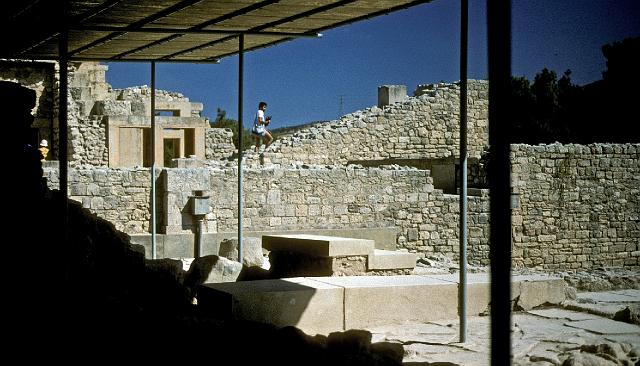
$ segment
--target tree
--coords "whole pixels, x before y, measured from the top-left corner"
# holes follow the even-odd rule
[[[604,109],[598,114],[601,119],[599,123],[605,122],[607,135],[612,142],[640,142],[640,129],[636,104],[640,97],[640,92],[638,88],[640,84],[640,37],[623,39],[623,41],[605,45],[601,49],[606,60],[607,69],[603,73],[602,87],[593,91],[601,94],[592,95],[592,99],[599,98],[604,101]]]
[[[511,92],[509,104],[510,108],[510,119],[511,121],[510,140],[514,142],[527,142],[527,136],[530,136],[535,123],[531,112],[534,108],[535,104],[529,81],[523,77],[512,77],[511,82]]]
[[[560,117],[567,113],[559,102],[568,98],[565,93],[572,90],[573,86],[570,80],[570,70],[566,71],[562,78],[558,82],[556,73],[545,68],[541,72],[537,73],[532,84],[524,77],[511,77],[511,99],[509,104],[511,120],[511,141],[519,143],[538,144],[565,140],[568,134],[566,123],[560,122]]]
[[[581,104],[584,99],[584,89],[581,87],[572,83],[570,78],[571,70],[566,70],[562,77],[558,81],[558,109],[554,123],[556,126],[556,132],[559,136],[558,141],[565,142],[581,142],[584,128],[582,128],[581,123],[584,119],[585,114]]]
[[[571,70],[566,70],[559,81],[555,72],[545,68],[537,73],[532,84],[524,77],[512,77],[511,84],[510,117],[512,122],[510,131],[511,141],[519,143],[537,144],[558,141],[564,143],[591,143],[595,142],[612,143],[640,142],[640,125],[634,106],[640,98],[640,67],[640,36],[602,46],[602,51],[606,60],[607,69],[603,73],[603,79],[584,86],[574,85],[571,80]]]
[[[532,112],[537,123],[539,137],[542,142],[553,142],[555,134],[554,131],[555,124],[554,124],[558,108],[558,92],[557,77],[555,72],[544,68],[541,72],[537,73],[531,88],[535,102],[535,108]]]

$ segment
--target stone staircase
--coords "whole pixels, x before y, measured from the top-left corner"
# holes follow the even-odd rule
[[[375,240],[330,236],[303,234],[288,234],[284,235],[262,235],[262,242],[263,248],[270,251],[269,256],[273,273],[278,277],[321,276],[346,276],[371,275],[410,274],[414,268],[417,260],[416,254],[407,252],[375,249]]]

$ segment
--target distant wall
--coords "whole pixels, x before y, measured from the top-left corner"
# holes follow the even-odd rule
[[[455,84],[436,84],[421,86],[415,91],[416,97],[408,97],[402,101],[382,108],[374,107],[348,114],[335,121],[317,124],[275,141],[264,155],[263,162],[277,164],[345,164],[350,161],[363,161],[393,159],[438,159],[457,156],[459,148],[459,86]],[[468,149],[470,157],[479,158],[488,142],[487,121],[488,99],[488,82],[480,80],[468,80]]]
[[[233,142],[233,132],[227,128],[212,128],[205,130],[205,158],[209,160],[227,158],[233,155],[237,151]]]
[[[640,144],[610,144],[568,145],[554,144],[536,146],[512,145],[512,183],[515,193],[519,194],[519,208],[513,211],[514,262],[520,266],[540,266],[546,269],[568,269],[587,268],[604,265],[611,266],[640,266]]]

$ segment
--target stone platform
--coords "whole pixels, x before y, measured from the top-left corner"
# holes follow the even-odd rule
[[[405,275],[396,276],[302,277],[229,283],[213,283],[201,285],[198,292],[198,304],[204,310],[221,318],[259,321],[280,327],[294,325],[309,334],[323,334],[350,329],[360,329],[383,325],[413,323],[456,318],[458,306],[458,289],[457,278],[452,275]],[[513,278],[513,298],[518,306],[525,309],[548,303],[557,304],[565,300],[563,279],[543,276],[519,276]],[[469,274],[467,286],[467,312],[470,316],[485,312],[490,300],[488,274]]]

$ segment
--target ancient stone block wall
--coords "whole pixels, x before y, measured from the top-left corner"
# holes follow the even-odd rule
[[[518,206],[513,211],[513,251],[514,265],[554,270],[587,268],[604,265],[640,267],[640,163],[640,144],[616,145],[594,144],[590,145],[551,145],[541,146],[512,145],[512,171],[514,192],[518,194]],[[395,245],[424,256],[439,252],[456,260],[458,254],[459,196],[445,194],[434,188],[428,171],[393,167],[379,168],[359,168],[352,166],[308,166],[287,168],[273,167],[258,169],[246,169],[244,173],[245,211],[245,229],[250,231],[312,229],[395,227],[400,228]],[[164,169],[158,171],[157,196],[159,229],[173,233],[194,233],[189,200],[196,190],[208,191],[212,210],[206,217],[205,231],[210,232],[237,231],[237,168],[210,168],[195,169]],[[71,197],[102,217],[113,222],[117,228],[131,234],[148,232],[150,183],[148,169],[113,169],[71,170],[68,175]],[[487,190],[480,190],[480,196],[469,196],[468,254],[470,263],[489,265],[489,198]],[[57,170],[46,168],[45,173],[52,187],[57,187]]]
[[[101,65],[95,62],[89,63],[72,63],[69,68],[68,119],[69,165],[77,168],[108,167],[108,158],[106,122],[102,115],[94,114],[95,101],[113,100],[115,97],[110,86],[106,81],[105,74],[108,68],[106,65]],[[55,133],[58,134],[58,128]]]
[[[537,266],[547,269],[581,269],[599,266],[640,266],[640,144],[613,145],[609,144],[571,145],[552,144],[536,146],[512,145],[512,183],[515,193],[519,194],[519,207],[513,211],[513,257],[515,265],[528,267]]]
[[[150,175],[149,169],[119,169],[99,168],[80,170],[71,168],[68,173],[69,198],[82,203],[83,207],[114,224],[116,229],[129,234],[149,232],[151,216],[149,207],[151,190]],[[44,173],[50,187],[56,190],[59,186],[59,169],[45,168]],[[162,201],[157,199],[158,211],[163,210]]]
[[[458,155],[459,139],[459,86],[454,84],[438,84],[420,87],[416,91],[416,96],[383,108],[373,107],[346,115],[338,120],[314,125],[274,142],[270,150],[264,154],[264,162],[278,164],[343,164],[352,161],[392,159],[409,159],[444,158]],[[468,86],[468,149],[470,157],[480,157],[484,147],[488,144],[487,123],[488,97],[488,82],[480,80],[470,80]]]
[[[329,168],[325,167],[254,169],[244,171],[245,206],[245,230],[270,231],[325,229],[398,227],[400,231],[395,243],[383,243],[429,256],[433,252],[455,257],[458,250],[458,197],[434,189],[428,171],[414,169],[380,168],[357,168],[351,166]],[[191,212],[190,200],[196,190],[202,190],[209,194],[212,210],[205,218],[204,232],[237,232],[237,169],[205,169],[163,169],[157,173],[158,232],[192,234],[195,224]],[[148,169],[109,169],[79,170],[71,169],[69,173],[70,196],[100,216],[114,223],[117,229],[133,234],[148,232],[150,217],[150,178]],[[482,197],[470,197],[469,215],[471,259],[475,262],[487,262],[488,198],[486,194]],[[50,185],[55,188],[58,184],[57,169],[44,169]]]
[[[108,66],[93,62],[70,62],[69,67],[68,106],[68,117],[69,165],[81,169],[93,167],[105,167],[109,165],[108,136],[108,116],[114,116],[121,119],[132,117],[148,118],[150,114],[150,88],[145,86],[114,90],[106,81],[106,73]],[[36,91],[37,101],[33,113],[35,118],[32,126],[39,131],[34,136],[34,143],[41,139],[47,139],[51,149],[47,160],[59,160],[59,154],[57,149],[59,138],[58,116],[59,104],[59,73],[58,64],[54,62],[26,62],[0,61],[0,80],[13,81]],[[202,103],[190,102],[188,98],[177,92],[156,90],[156,110],[180,111],[181,117],[201,119]],[[220,131],[210,132],[207,127],[206,132],[205,155],[208,159],[218,159],[231,156],[234,152],[232,135]]]
[[[233,132],[227,128],[212,128],[206,130],[205,139],[205,146],[206,154],[205,158],[209,160],[216,160],[231,157],[237,150],[233,143]]]

